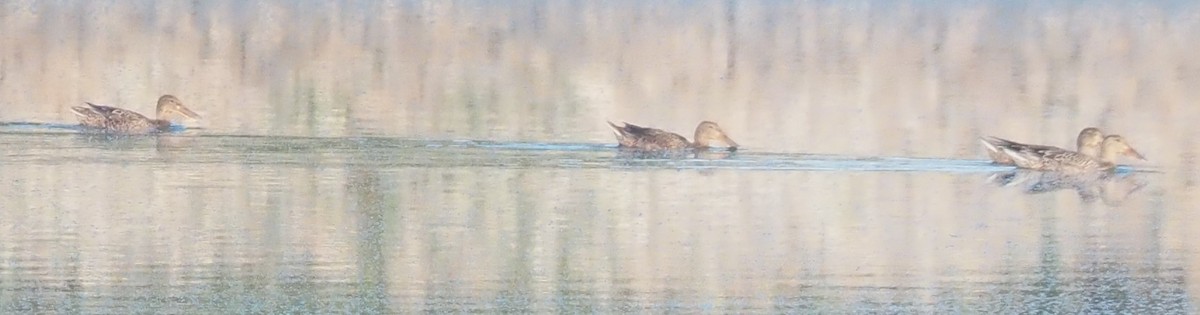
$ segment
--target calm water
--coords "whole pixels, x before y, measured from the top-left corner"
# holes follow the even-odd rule
[[[8,1],[0,5],[0,313],[402,313],[430,312],[607,313],[1197,313],[1200,292],[1196,166],[1200,87],[1200,5],[1179,2],[1014,4],[998,0],[955,4],[884,2],[565,2],[537,3],[342,1],[293,3],[289,1],[177,3],[154,2]],[[1111,176],[1061,177],[988,164],[976,138],[984,134],[1064,146],[1085,125],[1124,135],[1149,161],[1131,161]],[[162,93],[175,94],[205,118],[161,136],[109,137],[78,133],[68,108],[86,101],[117,104],[148,114]],[[617,151],[604,119],[628,121],[687,133],[701,120],[717,120],[744,149],[664,158],[633,156]]]

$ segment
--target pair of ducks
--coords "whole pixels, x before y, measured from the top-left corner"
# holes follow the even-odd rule
[[[170,118],[176,115],[193,119],[200,119],[200,115],[185,107],[182,101],[172,95],[163,95],[159,98],[156,108],[156,116],[152,119],[133,111],[115,107],[95,104],[88,102],[86,107],[78,106],[70,108],[76,115],[81,126],[96,131],[123,134],[148,134],[169,131],[171,124]],[[695,142],[690,142],[682,136],[658,129],[642,127],[626,123],[622,127],[608,121],[616,135],[621,147],[650,151],[675,150],[690,148],[708,148],[711,141],[720,141],[727,145],[732,152],[738,146],[715,122],[705,121],[699,124],[694,135]]]
[[[1026,144],[990,136],[980,139],[993,161],[998,164],[1015,166],[1027,169],[1073,173],[1110,170],[1115,168],[1118,154],[1145,160],[1143,156],[1135,150],[1119,135],[1104,135],[1099,129],[1090,127],[1082,130],[1077,138],[1077,152],[1051,146]],[[608,121],[619,143],[619,147],[642,150],[707,149],[712,141],[724,142],[732,152],[738,146],[715,122],[703,121],[697,128],[694,135],[695,142],[689,142],[683,136],[657,129],[642,127],[626,123],[622,127]]]
[[[1013,165],[1029,169],[1071,172],[1113,169],[1118,153],[1145,160],[1141,155],[1126,143],[1120,135],[1104,136],[1098,128],[1084,128],[1077,137],[1077,152],[1050,146],[1025,144],[990,136],[980,139],[993,161],[999,164]],[[82,126],[100,131],[127,134],[144,134],[168,131],[171,125],[170,119],[174,114],[193,119],[200,119],[200,115],[187,108],[176,96],[164,95],[159,98],[156,108],[156,116],[152,119],[135,112],[115,107],[87,103],[87,107],[80,106],[72,108]],[[608,121],[618,141],[619,147],[639,150],[654,151],[692,149],[707,149],[714,141],[724,143],[731,152],[739,146],[715,122],[703,121],[696,128],[692,143],[680,135],[662,130],[625,123],[621,126]]]
[[[990,136],[979,138],[989,156],[995,163],[1005,165],[1013,165],[1021,168],[1048,171],[1073,172],[1105,171],[1115,168],[1118,155],[1124,155],[1142,160],[1146,160],[1142,155],[1131,147],[1121,135],[1105,135],[1097,128],[1089,127],[1081,130],[1076,141],[1076,152],[1052,146],[1025,144]]]

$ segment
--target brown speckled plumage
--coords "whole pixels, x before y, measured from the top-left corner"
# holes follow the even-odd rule
[[[1020,143],[996,137],[987,136],[979,139],[986,149],[989,156],[995,163],[1005,165],[1013,165],[1014,163],[1010,157],[1002,152],[1001,148],[1019,152],[1026,152],[1030,154],[1038,154],[1038,152],[1055,149],[1062,150],[1054,146],[1037,145]],[[1090,127],[1082,129],[1077,137],[1077,148],[1078,152],[1091,157],[1096,157],[1099,153],[1100,146],[1104,136],[1098,128]]]
[[[85,106],[72,107],[72,111],[76,114],[81,125],[87,128],[107,132],[129,134],[143,134],[159,132],[168,130],[171,124],[166,118],[171,114],[176,114],[195,119],[199,119],[199,115],[186,108],[179,99],[171,95],[163,95],[159,99],[156,109],[156,118],[152,119],[136,112],[120,108],[89,103]]]
[[[1104,138],[1099,151],[1099,155],[1095,157],[1076,152],[1054,147],[1046,147],[1035,150],[1026,150],[1020,151],[1007,147],[1000,147],[1001,152],[1011,159],[1015,165],[1021,168],[1049,171],[1072,172],[1079,172],[1109,170],[1115,167],[1117,155],[1125,155],[1141,159],[1145,158],[1125,142],[1124,138],[1118,135],[1109,135]]]
[[[690,142],[683,136],[658,129],[643,127],[627,123],[622,126],[608,122],[618,141],[619,147],[649,151],[676,150],[691,148],[708,148],[712,141],[719,141],[724,143],[732,149],[737,149],[737,144],[725,134],[715,122],[703,121],[697,127],[694,137],[695,142]]]

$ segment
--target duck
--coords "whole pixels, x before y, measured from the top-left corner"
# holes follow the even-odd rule
[[[638,126],[625,122],[620,126],[612,122],[607,121],[617,139],[619,148],[653,151],[680,150],[685,149],[707,149],[714,141],[721,142],[727,146],[730,151],[735,151],[739,146],[727,135],[717,123],[709,121],[702,121],[696,128],[693,138],[694,142],[689,142],[684,136],[658,129]]]
[[[1001,148],[1007,148],[1014,151],[1020,151],[1035,152],[1050,149],[1059,149],[1055,147],[1043,145],[1026,144],[991,136],[980,137],[980,140],[988,154],[995,164],[1006,165],[1014,165],[1013,160],[1003,153]],[[1081,130],[1077,137],[1077,152],[1092,157],[1097,157],[1099,153],[1104,136],[1100,129],[1093,127],[1088,127]]]
[[[158,99],[155,118],[152,119],[133,111],[121,108],[103,105],[99,105],[87,102],[87,106],[76,106],[71,108],[81,125],[86,128],[110,133],[133,134],[147,134],[168,131],[171,125],[170,117],[177,115],[193,119],[200,119],[200,115],[185,107],[179,98],[169,94],[162,96]]]
[[[1107,171],[1115,168],[1118,155],[1124,155],[1142,160],[1146,158],[1131,147],[1121,135],[1107,135],[1103,139],[1097,156],[1089,156],[1079,152],[1071,151],[1055,147],[1048,147],[1035,150],[1019,150],[1005,146],[999,147],[1002,153],[1013,161],[1014,165],[1020,168],[1027,169],[1073,173],[1095,171]]]

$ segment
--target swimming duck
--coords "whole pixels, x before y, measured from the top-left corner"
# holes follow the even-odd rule
[[[1058,149],[1057,147],[1042,145],[1025,144],[991,136],[987,136],[979,139],[986,149],[989,156],[996,164],[1007,165],[1014,165],[1013,160],[1003,153],[1001,149],[1004,146],[1010,150],[1017,151],[1035,152],[1050,149]],[[1104,135],[1098,128],[1089,127],[1081,130],[1077,137],[1077,152],[1092,157],[1097,157]]]
[[[1051,147],[1034,150],[1018,150],[1008,147],[1000,147],[1001,152],[1012,160],[1015,165],[1022,168],[1046,171],[1075,172],[1097,171],[1110,170],[1116,166],[1115,162],[1118,154],[1145,160],[1143,156],[1127,144],[1123,137],[1119,135],[1110,135],[1104,137],[1097,157],[1089,156],[1079,152],[1075,152],[1055,147]]]
[[[612,129],[619,143],[619,147],[624,148],[653,151],[666,150],[677,150],[689,148],[702,149],[708,148],[712,141],[720,141],[727,145],[731,151],[736,150],[738,144],[731,139],[726,134],[716,123],[709,121],[703,121],[696,128],[694,135],[694,142],[690,142],[683,136],[658,129],[643,127],[627,123],[623,126],[619,126],[610,121],[608,123]]]
[[[136,112],[120,108],[95,104],[88,102],[87,107],[81,106],[72,107],[72,111],[76,114],[81,126],[89,128],[113,133],[136,134],[142,134],[166,131],[170,128],[171,123],[168,119],[171,114],[175,114],[194,119],[200,119],[199,115],[187,108],[183,104],[177,97],[170,95],[163,95],[158,100],[155,119],[151,119]]]

